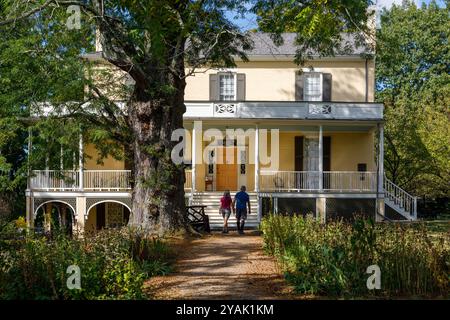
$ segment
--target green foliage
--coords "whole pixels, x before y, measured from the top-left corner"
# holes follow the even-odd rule
[[[298,292],[310,294],[327,295],[361,296],[384,295],[390,296],[403,295],[448,295],[450,288],[448,276],[450,265],[450,239],[448,234],[443,234],[438,238],[432,238],[425,228],[383,224],[376,224],[368,220],[356,219],[353,225],[337,222],[322,224],[311,218],[277,216],[273,215],[264,218],[261,225],[266,252],[276,257],[289,282],[293,284]],[[375,264],[380,267],[382,284],[379,292],[369,291],[366,286],[366,281],[369,276],[366,272],[367,267]]]
[[[36,236],[25,237],[17,233],[17,227],[10,225],[0,233],[0,298],[5,299],[141,299],[145,298],[142,287],[144,280],[153,275],[166,274],[171,271],[171,252],[168,248],[166,243],[159,239],[145,237],[142,233],[136,230],[108,231],[102,231],[95,235],[81,239],[71,239],[61,234],[54,235],[51,240]],[[66,270],[69,265],[76,265],[80,267],[81,273],[81,289],[68,290],[66,285],[67,277]]]
[[[376,76],[377,86],[376,99],[385,104],[385,168],[387,176],[403,188],[413,193],[430,197],[441,196],[449,196],[450,192],[448,182],[450,178],[450,125],[449,121],[450,91],[450,52],[449,48],[450,26],[448,3],[441,8],[433,1],[429,4],[418,8],[414,3],[406,2],[401,6],[395,6],[381,14],[381,28],[377,34]]]
[[[281,43],[282,39],[280,35],[284,32],[293,32],[297,34],[296,43],[297,47],[296,61],[301,64],[308,58],[315,54],[323,56],[332,56],[338,53],[348,52],[349,48],[355,45],[365,46],[367,37],[371,38],[370,22],[375,12],[368,10],[373,1],[362,0],[348,1],[337,1],[319,0],[309,1],[287,0],[285,1],[257,1],[253,9],[257,16],[258,24],[261,30],[272,33],[275,43]],[[349,45],[345,40],[345,34],[351,34],[355,36],[356,42]]]

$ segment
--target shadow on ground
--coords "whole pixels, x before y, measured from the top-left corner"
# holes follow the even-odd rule
[[[153,299],[289,299],[291,290],[286,284],[273,259],[262,252],[262,239],[258,232],[254,231],[241,235],[231,231],[229,234],[213,233],[200,239],[188,240],[179,247],[178,259],[175,268],[175,272],[167,276],[155,277],[146,282],[146,290]]]

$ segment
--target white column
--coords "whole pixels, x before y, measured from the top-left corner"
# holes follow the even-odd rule
[[[64,170],[64,152],[62,144],[60,147],[60,169],[61,171]]]
[[[192,135],[191,154],[192,172],[191,176],[192,182],[192,187],[191,194],[193,194],[196,190],[196,165],[197,159],[196,161],[197,156],[196,147],[197,149],[196,138],[196,130],[195,123],[192,130]]]
[[[384,192],[383,187],[384,189],[384,128],[383,124],[379,124],[379,142],[378,171],[378,193],[379,193],[383,194]]]
[[[321,124],[319,127],[319,190],[322,190],[323,188],[323,128]]]
[[[86,203],[86,198],[84,197],[77,197],[76,200],[76,211],[77,211],[75,215],[76,217],[76,231],[77,229],[79,235],[81,235],[84,233],[84,229],[86,220],[87,213],[86,210],[87,210]]]
[[[27,189],[30,190],[31,188],[31,180],[30,182],[31,176],[31,172],[32,170],[31,165],[30,158],[32,154],[32,131],[31,126],[28,130],[29,137],[28,138],[28,148],[27,167]]]
[[[317,197],[316,200],[316,220],[317,220],[322,223],[325,223],[326,221],[326,198],[322,197]]]
[[[258,192],[259,192],[259,148],[259,130],[258,125],[256,125],[255,132],[255,152],[254,156],[255,168],[255,191]]]
[[[378,164],[377,181],[378,185],[377,186],[376,209],[376,221],[382,221],[385,215],[384,192],[384,129],[383,124],[378,124],[379,144],[378,153]]]
[[[84,175],[83,170],[84,172],[83,165],[84,167],[83,158],[83,148],[84,150],[83,142],[83,138],[82,134],[80,134],[79,151],[79,189],[82,190],[84,189]]]

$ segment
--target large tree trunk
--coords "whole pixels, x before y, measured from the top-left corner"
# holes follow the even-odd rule
[[[185,209],[184,188],[185,177],[183,165],[175,165],[171,159],[171,152],[176,142],[171,141],[172,131],[183,127],[183,115],[185,111],[184,94],[185,81],[170,76],[163,77],[169,86],[176,89],[174,94],[158,94],[156,98],[147,92],[148,88],[142,89],[137,85],[135,90],[134,97],[129,107],[130,117],[129,121],[133,132],[134,171],[134,183],[131,224],[143,228],[148,232],[161,235],[188,231]]]

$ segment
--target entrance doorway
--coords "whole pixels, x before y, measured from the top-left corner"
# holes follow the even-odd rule
[[[238,171],[237,156],[237,147],[218,147],[216,151],[217,160],[216,169],[216,191],[233,190],[237,190],[237,175]]]

